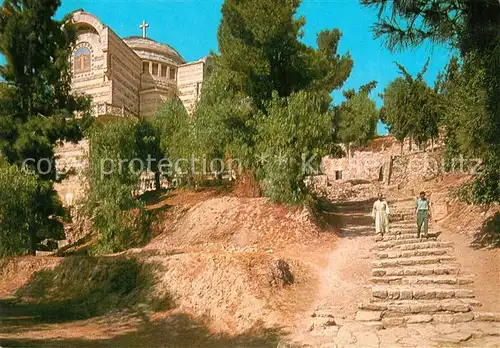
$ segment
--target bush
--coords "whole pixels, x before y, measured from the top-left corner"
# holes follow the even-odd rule
[[[149,217],[145,211],[142,203],[133,196],[139,182],[140,170],[124,160],[130,161],[135,158],[139,158],[139,153],[136,135],[137,124],[127,121],[116,121],[94,127],[91,132],[90,139],[91,150],[87,175],[88,185],[88,191],[85,204],[85,212],[92,220],[93,231],[97,233],[97,243],[92,251],[96,253],[115,252],[120,251],[143,241],[149,233]]]
[[[16,166],[3,163],[0,157],[0,256],[10,256],[23,254],[32,249],[37,242],[36,231],[34,225],[36,216],[33,210],[38,189],[37,177],[24,172]]]
[[[256,127],[258,131],[256,138],[257,152],[262,157],[261,170],[257,173],[260,179],[263,179],[265,194],[274,201],[294,204],[303,202],[307,195],[307,188],[304,182],[305,177],[312,174],[311,170],[317,169],[320,161],[327,151],[327,144],[330,138],[331,116],[328,112],[321,112],[322,99],[313,93],[297,92],[286,98],[280,98],[275,94],[273,99],[266,108],[266,114],[262,113],[257,119]]]
[[[463,185],[458,189],[457,194],[459,199],[469,204],[491,204],[500,203],[500,183],[499,179],[500,175],[500,170],[496,168],[487,167],[482,175]]]

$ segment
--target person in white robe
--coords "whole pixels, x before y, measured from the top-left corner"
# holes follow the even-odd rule
[[[382,194],[379,194],[377,201],[375,201],[373,206],[372,215],[375,221],[375,229],[377,234],[383,235],[384,233],[388,233],[389,227],[389,209],[388,204],[384,199]]]

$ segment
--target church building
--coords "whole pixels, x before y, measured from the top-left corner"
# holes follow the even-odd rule
[[[202,59],[189,63],[171,46],[153,40],[147,37],[148,24],[144,21],[140,27],[143,35],[121,38],[109,27],[105,25],[94,15],[79,9],[73,13],[72,19],[77,30],[77,43],[71,58],[72,70],[72,92],[85,94],[92,97],[92,114],[102,120],[106,120],[118,117],[139,118],[152,118],[162,103],[173,98],[179,98],[189,113],[193,113],[195,105],[199,98],[202,85],[205,76],[206,60]]]
[[[153,117],[164,102],[170,99],[177,98],[181,101],[190,115],[194,112],[195,105],[199,98],[206,71],[206,59],[188,62],[173,48],[166,44],[157,42],[147,37],[148,24],[144,21],[140,27],[143,36],[120,38],[111,28],[106,26],[94,15],[83,10],[78,10],[73,13],[72,19],[77,31],[77,41],[71,56],[72,79],[71,86],[73,93],[79,93],[92,97],[91,112],[100,121],[112,121],[123,117],[134,120]],[[59,172],[77,174],[67,176],[62,182],[55,183],[55,188],[65,206],[72,206],[83,193],[83,169],[86,165],[89,148],[88,140],[84,139],[76,144],[64,143],[56,148],[56,164]]]

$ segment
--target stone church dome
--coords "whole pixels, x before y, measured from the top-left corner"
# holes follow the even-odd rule
[[[148,38],[146,32],[148,25],[145,20],[139,27],[144,32],[142,36],[133,36],[122,39],[113,30],[94,15],[81,9],[72,12],[72,21],[77,31],[75,46],[71,55],[72,77],[71,88],[73,93],[88,95],[92,101],[92,113],[99,119],[104,121],[122,117],[133,118],[152,118],[167,100],[177,98],[182,102],[188,112],[192,114],[196,103],[199,99],[205,75],[205,60],[188,62],[171,46]]]
[[[135,51],[138,56],[144,59],[169,63],[179,65],[187,63],[176,50],[170,46],[166,44],[158,42],[152,39],[138,36],[132,36],[130,37],[123,38],[123,40],[131,49]]]

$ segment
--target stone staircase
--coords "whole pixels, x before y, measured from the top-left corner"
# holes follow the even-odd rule
[[[481,305],[474,297],[472,278],[463,272],[452,255],[453,243],[439,241],[439,233],[429,233],[429,238],[417,238],[415,223],[407,218],[409,214],[405,214],[403,220],[391,224],[390,233],[377,238],[373,253],[375,258],[372,262],[371,295],[370,301],[360,304],[355,320],[362,322],[380,322],[384,327],[397,326],[416,323],[447,323],[451,324],[471,321],[475,319],[483,320],[492,315],[486,313],[474,315],[474,307]]]
[[[323,297],[309,318],[304,321],[304,330],[297,335],[280,341],[277,348],[368,348],[473,347],[500,347],[500,313],[477,312],[473,309],[481,305],[474,296],[472,275],[466,274],[453,256],[454,243],[440,240],[440,233],[431,233],[427,239],[416,238],[416,230],[413,208],[414,201],[407,199],[391,204],[391,232],[382,238],[373,238],[373,226],[363,222],[359,225],[349,220],[343,231],[343,238],[367,239],[366,249],[349,249],[365,262],[372,263],[371,277],[362,278],[367,281],[369,291],[357,292],[364,302],[359,307],[354,318],[338,312],[335,298]],[[368,205],[360,206],[353,203],[342,207],[346,213],[370,214]]]

